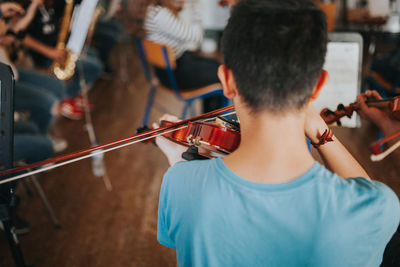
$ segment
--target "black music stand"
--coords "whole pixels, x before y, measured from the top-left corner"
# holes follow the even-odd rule
[[[5,167],[7,169],[13,168],[13,135],[14,113],[14,77],[10,66],[0,63],[0,150],[0,166]],[[15,211],[15,205],[16,203],[14,193],[16,183],[8,183],[0,185],[0,219],[3,225],[14,261],[16,267],[25,267],[24,259],[22,253],[16,233],[11,214]],[[7,176],[0,177],[0,181],[8,177]]]

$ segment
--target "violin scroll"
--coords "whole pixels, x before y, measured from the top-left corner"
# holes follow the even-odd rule
[[[340,127],[341,125],[340,119],[346,116],[346,117],[351,118],[352,115],[355,109],[354,105],[352,103],[348,106],[344,106],[343,104],[339,104],[336,111],[333,111],[327,108],[324,108],[320,113],[320,115],[327,124],[331,124],[336,122]]]

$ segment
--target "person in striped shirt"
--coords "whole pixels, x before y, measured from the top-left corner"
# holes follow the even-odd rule
[[[219,82],[217,75],[217,71],[220,64],[218,61],[196,55],[187,49],[188,43],[197,44],[201,42],[203,37],[203,30],[200,21],[200,13],[194,10],[193,23],[190,24],[183,21],[177,16],[183,7],[184,1],[180,0],[176,1],[172,0],[142,0],[142,1],[133,1],[132,6],[134,21],[134,32],[143,37],[154,42],[166,44],[172,48],[176,59],[177,66],[175,70],[175,76],[180,90],[187,91]],[[220,107],[222,103],[222,97],[218,96],[206,98],[203,104],[203,112],[207,112]],[[164,86],[171,87],[167,73],[164,69],[156,68],[154,72]]]

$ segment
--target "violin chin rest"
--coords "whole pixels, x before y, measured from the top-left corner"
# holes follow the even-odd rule
[[[201,160],[208,159],[208,158],[199,154],[198,147],[191,145],[186,151],[182,153],[182,158],[188,161],[195,160]]]

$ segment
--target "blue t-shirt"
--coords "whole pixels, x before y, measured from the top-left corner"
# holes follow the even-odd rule
[[[362,178],[343,179],[327,170],[318,163],[297,179],[281,184],[264,184],[251,182],[238,176],[227,168],[221,158],[208,160],[177,163],[165,174],[160,194],[158,217],[158,239],[160,243],[176,250],[179,266],[336,266],[380,266],[384,249],[399,224],[400,216],[399,200],[392,190],[382,183]]]

